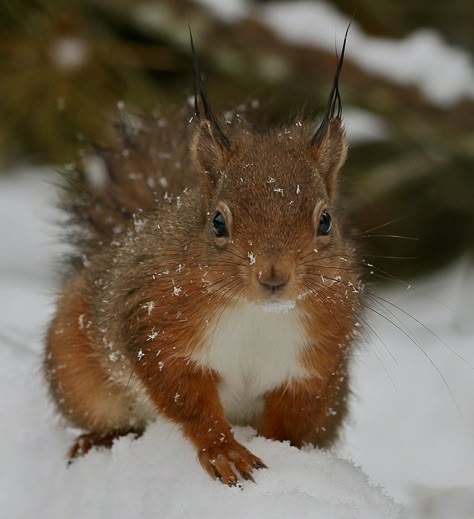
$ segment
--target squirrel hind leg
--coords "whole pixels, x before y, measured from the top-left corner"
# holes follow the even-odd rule
[[[86,454],[93,448],[102,447],[107,448],[111,448],[115,439],[133,433],[136,440],[143,434],[143,430],[131,429],[130,430],[124,431],[117,430],[116,432],[107,434],[87,433],[78,436],[73,444],[67,453],[68,465],[72,464],[77,458]]]
[[[78,321],[78,315],[87,315],[87,308],[76,301],[71,305],[65,300],[52,323],[47,339],[44,368],[50,389],[50,393],[58,409],[68,422],[92,434],[105,436],[116,435],[116,431],[143,430],[147,423],[152,418],[148,409],[144,408],[130,392],[125,391],[123,386],[112,381],[99,360],[88,335],[81,326],[70,325]]]

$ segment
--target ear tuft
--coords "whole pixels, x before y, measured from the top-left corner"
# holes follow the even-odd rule
[[[190,42],[193,60],[194,86],[194,103],[195,115],[197,119],[206,121],[209,126],[209,130],[213,135],[214,139],[219,141],[221,146],[230,150],[231,144],[229,140],[219,126],[217,121],[214,115],[206,95],[198,58],[194,45],[191,29],[189,26]],[[201,102],[204,110],[205,119],[201,118],[201,112],[199,106],[199,98]]]

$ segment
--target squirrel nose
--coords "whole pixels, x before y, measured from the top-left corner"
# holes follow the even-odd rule
[[[269,276],[261,276],[258,280],[260,284],[266,289],[272,292],[275,292],[284,288],[287,284],[289,279],[289,275],[276,275],[273,273]]]

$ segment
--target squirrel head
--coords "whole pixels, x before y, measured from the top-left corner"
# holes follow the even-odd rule
[[[196,85],[195,108],[198,121],[191,142],[191,156],[201,182],[204,234],[210,265],[228,265],[226,272],[230,279],[238,278],[246,299],[261,301],[294,301],[305,293],[308,283],[308,275],[312,276],[318,268],[329,279],[337,279],[341,261],[347,261],[348,247],[341,234],[335,207],[338,174],[347,156],[347,145],[341,114],[341,103],[338,82],[344,56],[345,41],[339,60],[326,114],[316,132],[308,124],[297,121],[290,127],[258,133],[241,124],[227,126],[228,136],[223,132],[213,114],[204,92],[203,84],[195,57],[195,73]],[[204,116],[201,116],[198,105],[198,92],[204,108]]]

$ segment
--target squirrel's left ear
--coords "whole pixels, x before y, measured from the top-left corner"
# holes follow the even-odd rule
[[[335,191],[337,176],[338,172],[344,163],[347,156],[348,146],[342,121],[342,103],[339,88],[339,79],[343,64],[347,35],[350,27],[350,23],[346,30],[341,53],[337,64],[335,76],[329,97],[327,110],[321,123],[311,140],[310,147],[310,154],[317,160],[317,168],[322,177],[325,182],[328,193],[332,199]]]
[[[194,82],[194,101],[195,117],[200,121],[194,132],[191,143],[191,154],[193,161],[197,168],[203,175],[203,183],[204,191],[208,194],[208,198],[212,197],[212,192],[218,181],[223,167],[233,154],[233,148],[228,138],[221,129],[213,113],[204,90],[204,85],[200,71],[199,63],[193,42],[192,34],[190,28],[190,40],[193,58]],[[204,115],[201,115],[200,104],[202,105]]]

